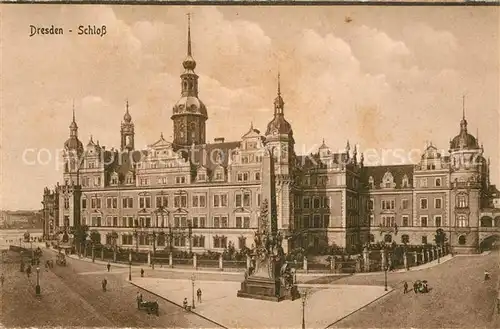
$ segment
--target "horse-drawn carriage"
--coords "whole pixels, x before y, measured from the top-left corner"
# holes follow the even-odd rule
[[[421,280],[417,280],[414,284],[414,289],[416,293],[427,293],[429,292],[428,285],[426,280],[420,281]]]
[[[159,306],[157,302],[155,301],[141,301],[139,304],[139,309],[141,309],[146,310],[148,314],[154,314],[158,316],[159,316]]]
[[[64,254],[60,253],[58,253],[56,257],[56,264],[62,266],[66,266],[66,258]]]

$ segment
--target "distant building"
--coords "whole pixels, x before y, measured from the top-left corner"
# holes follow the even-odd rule
[[[500,211],[492,206],[494,201],[498,206],[498,191],[492,188],[489,181],[489,164],[477,139],[468,132],[465,114],[460,122],[459,134],[451,140],[448,154],[440,154],[435,146],[429,144],[418,164],[365,167],[363,155],[347,143],[344,152],[336,153],[323,143],[316,154],[297,155],[294,148],[295,140],[291,124],[285,119],[285,104],[281,94],[279,76],[273,116],[263,134],[251,125],[238,141],[227,141],[217,137],[212,144],[206,140],[206,124],[208,111],[198,94],[198,76],[194,71],[196,63],[192,56],[190,33],[188,29],[188,54],[183,63],[184,71],[181,75],[181,98],[172,108],[173,142],[168,142],[162,135],[145,150],[137,150],[134,143],[135,129],[128,102],[120,129],[120,150],[107,149],[91,138],[85,147],[78,137],[78,127],[74,114],[70,127],[70,136],[64,145],[65,153],[64,183],[44,192],[44,229],[47,234],[67,233],[79,225],[86,225],[100,233],[102,244],[111,244],[114,231],[118,236],[117,245],[126,248],[151,249],[153,241],[158,249],[171,247],[198,252],[209,250],[221,251],[232,242],[237,249],[252,246],[261,204],[261,188],[270,169],[262,166],[264,157],[273,156],[275,165],[278,227],[285,238],[285,251],[297,247],[319,250],[331,244],[348,248],[358,248],[363,244],[377,241],[416,244],[432,244],[438,227],[445,231],[449,242],[456,252],[475,252],[481,244],[500,232]]]

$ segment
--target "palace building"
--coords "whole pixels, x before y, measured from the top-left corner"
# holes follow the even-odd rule
[[[500,193],[489,181],[489,164],[477,139],[468,132],[465,114],[460,122],[459,134],[450,141],[448,154],[442,154],[430,143],[418,164],[385,166],[364,166],[363,154],[347,143],[345,151],[336,154],[324,142],[315,154],[297,155],[294,150],[295,138],[291,124],[285,119],[285,103],[281,93],[279,76],[273,116],[263,132],[251,126],[237,142],[216,138],[212,144],[205,136],[209,111],[199,97],[196,63],[192,55],[190,29],[188,24],[188,49],[181,76],[181,98],[172,108],[173,141],[166,141],[162,135],[146,149],[137,150],[134,143],[135,128],[127,101],[120,131],[120,149],[108,149],[91,138],[85,146],[79,138],[75,114],[69,127],[70,135],[64,145],[64,181],[52,190],[45,188],[43,199],[45,237],[61,236],[67,239],[76,226],[85,225],[99,232],[102,245],[115,243],[122,248],[152,249],[154,244],[157,250],[169,246],[194,252],[221,251],[231,243],[238,249],[252,246],[261,204],[261,188],[271,176],[263,158],[273,155],[278,228],[285,238],[284,251],[297,247],[320,249],[333,244],[341,247],[354,248],[366,243],[379,241],[416,244],[433,243],[437,228],[443,228],[453,249],[457,252],[474,252],[500,232],[500,209],[494,207],[493,201]]]

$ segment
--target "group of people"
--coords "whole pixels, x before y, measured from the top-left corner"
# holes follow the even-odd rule
[[[198,303],[202,303],[202,292],[201,288],[198,288],[197,291],[197,301]],[[186,298],[184,298],[183,303],[183,307],[185,310],[189,310],[192,308],[192,304],[190,307],[188,304],[188,299]]]
[[[418,280],[413,283],[413,289],[414,293],[420,293],[418,292],[424,293],[428,292],[428,284],[426,280],[422,281]],[[405,281],[403,285],[404,290],[403,293],[405,294],[409,292],[409,286],[407,282]]]

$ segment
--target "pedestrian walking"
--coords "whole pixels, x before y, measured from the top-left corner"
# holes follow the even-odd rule
[[[197,299],[198,303],[201,303],[202,301],[202,292],[201,288],[198,288],[197,293]]]
[[[188,302],[187,298],[184,298],[183,305],[184,309],[187,309],[188,307]]]
[[[416,282],[414,282],[413,287],[414,293],[417,293],[418,291],[418,286]]]
[[[144,277],[144,269],[141,268],[140,275],[141,273],[141,277]]]
[[[107,271],[110,272],[110,268],[111,266],[109,262],[108,261],[107,267]]]
[[[102,280],[102,289],[104,293],[106,291],[107,281],[105,278]]]
[[[2,288],[5,280],[5,278],[3,272],[0,277],[1,286]]]
[[[138,290],[136,298],[137,304],[137,308],[140,309],[140,306],[142,302],[142,295]]]
[[[408,284],[405,280],[404,285],[404,294],[408,293]]]
[[[489,280],[490,276],[489,272],[486,270],[484,272],[484,280]]]

